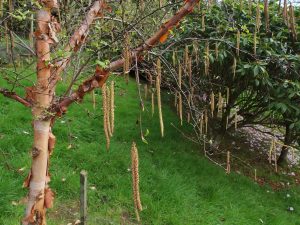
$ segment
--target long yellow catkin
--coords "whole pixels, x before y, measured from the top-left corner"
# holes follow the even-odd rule
[[[206,41],[205,46],[205,55],[204,53],[205,61],[204,60],[205,65],[204,65],[205,67],[205,75],[208,76],[209,74],[209,43],[210,42]]]
[[[148,85],[146,84],[144,84],[144,97],[146,101],[148,97]]]
[[[108,151],[110,144],[110,137],[108,129],[107,116],[108,118],[107,111],[107,95],[106,90],[107,90],[105,82],[102,87],[102,95],[103,111],[103,123],[104,131],[106,139],[106,148]]]
[[[254,45],[253,49],[254,53],[254,55],[256,55],[257,41],[257,35],[255,30],[254,35],[253,39],[255,39],[253,41]]]
[[[214,116],[215,102],[215,96],[213,91],[210,96],[210,102],[211,114],[212,118]]]
[[[297,41],[297,37],[296,24],[294,10],[294,8],[291,2],[290,5],[289,9],[290,21],[290,28],[292,35],[293,41]]]
[[[205,14],[202,10],[202,14],[201,23],[202,31],[204,32],[206,28],[205,27]]]
[[[114,129],[115,117],[115,102],[114,98],[115,94],[114,91],[115,93],[114,88],[114,81],[111,81],[110,90],[110,111],[111,121],[110,119],[111,124],[111,128],[112,134],[114,133]]]
[[[176,67],[176,52],[177,51],[173,50],[172,59],[173,63],[173,67]]]
[[[163,0],[159,0],[159,7],[161,8],[163,5]]]
[[[235,78],[236,73],[237,61],[237,60],[234,56],[233,63],[233,68],[232,66],[233,73],[233,78]]]
[[[130,49],[129,36],[127,32],[124,35],[123,52],[123,56],[124,60],[123,71],[125,76],[125,80],[127,84],[129,80],[130,61]]]
[[[198,126],[200,126],[199,131],[200,129],[200,135],[204,134],[203,133],[203,118],[204,120],[203,112],[200,117],[200,122],[199,120],[200,125]]]
[[[157,75],[159,78],[160,81],[161,79],[161,72],[162,70],[161,65],[161,61],[159,57],[157,60],[157,68],[156,66],[157,70]]]
[[[135,142],[133,142],[132,145],[131,151],[132,171],[132,178],[133,196],[134,204],[137,220],[140,221],[139,212],[140,211],[142,211],[142,206],[140,198],[139,183],[139,166],[138,151]]]
[[[192,59],[193,58],[189,57],[188,62],[188,69],[189,83],[191,89],[192,87]]]
[[[287,19],[288,21],[287,15],[288,17],[287,12],[287,0],[284,0],[283,8],[283,12],[282,15],[283,13],[283,18],[286,24],[287,24]]]
[[[237,38],[236,43],[236,53],[239,57],[240,47],[240,35],[241,35],[239,30],[237,31],[236,40]]]
[[[266,32],[269,32],[270,25],[269,22],[269,3],[268,1],[270,0],[264,0],[264,12],[265,22],[265,26]]]
[[[230,94],[230,90],[227,86],[226,91],[226,103],[228,106],[229,102]]]
[[[252,13],[252,0],[248,0],[249,14],[251,17]]]
[[[215,44],[215,54],[216,60],[218,60],[219,52],[219,46],[217,42]]]
[[[164,128],[163,117],[162,113],[161,98],[160,83],[161,85],[160,78],[161,77],[157,76],[156,81],[157,98],[158,105],[159,117],[160,124],[161,136],[164,137]]]
[[[182,68],[180,63],[179,62],[178,71],[178,81],[179,91],[181,91],[182,85]]]
[[[110,107],[111,102],[110,98],[111,100],[110,90],[108,86],[106,92],[107,96],[106,101],[107,101],[106,106],[107,122],[106,120],[107,124],[108,132],[110,136],[111,138],[112,136],[111,121],[110,115],[111,105]]]
[[[180,92],[179,94],[179,107],[178,105],[179,109],[179,114],[180,120],[180,124],[183,125],[183,115],[182,100],[182,96]]]
[[[205,110],[204,118],[205,122],[205,134],[209,133],[208,132],[208,119],[207,110]]]
[[[185,46],[184,59],[184,67],[187,71],[188,68],[189,60],[189,50],[188,45]]]
[[[227,164],[226,173],[229,174],[230,174],[231,170],[230,159],[230,151],[227,151]]]
[[[223,107],[223,98],[221,92],[219,92],[218,95],[218,113],[222,113]]]
[[[193,43],[193,54],[195,57],[195,61],[198,66],[199,63],[199,52],[198,43],[199,42],[195,41]]]
[[[4,16],[3,15],[3,0],[0,0],[0,17]]]
[[[260,9],[259,0],[257,1],[256,14],[256,22],[255,27],[258,34],[260,29],[261,24]]]
[[[274,139],[272,139],[269,150],[269,162],[271,165],[272,159],[272,153],[274,149],[274,145],[275,143]]]

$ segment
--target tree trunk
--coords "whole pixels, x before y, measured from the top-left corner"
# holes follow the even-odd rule
[[[25,217],[23,220],[23,225],[46,225],[46,220],[45,216],[46,208],[50,206],[52,201],[53,195],[47,185],[50,180],[48,174],[49,150],[52,150],[54,137],[52,133],[51,134],[50,120],[42,120],[44,112],[50,105],[51,96],[49,95],[50,91],[49,87],[50,69],[46,62],[49,62],[50,58],[50,43],[52,43],[50,27],[51,25],[51,15],[50,11],[53,6],[53,4],[47,3],[46,7],[37,12],[36,48],[37,56],[37,85],[33,88],[34,92],[34,105],[32,109],[34,134],[34,141],[32,151],[32,164],[31,171],[27,179],[24,183],[25,188],[29,186],[29,197]]]
[[[278,166],[279,165],[282,165],[287,160],[288,150],[289,150],[287,146],[289,146],[291,144],[292,140],[292,133],[290,128],[290,124],[288,123],[286,123],[286,127],[285,128],[286,132],[285,133],[284,146],[282,146],[281,152],[279,157],[277,161]]]

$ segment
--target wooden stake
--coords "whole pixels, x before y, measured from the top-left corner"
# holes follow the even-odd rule
[[[81,221],[80,225],[87,225],[87,172],[83,170],[83,171],[80,172],[80,223]]]

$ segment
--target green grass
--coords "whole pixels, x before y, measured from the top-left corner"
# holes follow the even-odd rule
[[[142,124],[143,130],[149,129],[150,133],[147,137],[148,145],[141,141],[138,120],[140,115],[136,84],[132,81],[127,87],[122,79],[116,79],[116,120],[115,134],[111,141],[111,147],[108,153],[105,148],[105,138],[102,126],[101,98],[98,91],[97,100],[97,109],[93,111],[90,96],[80,105],[74,104],[62,119],[57,120],[54,131],[58,141],[56,148],[51,160],[52,188],[57,193],[54,208],[48,211],[48,224],[53,225],[64,225],[79,218],[79,173],[83,169],[88,171],[88,177],[89,187],[94,186],[95,190],[89,189],[88,195],[89,205],[89,224],[121,224],[122,217],[126,224],[135,223],[135,217],[132,198],[130,163],[130,149],[132,141],[136,141],[139,150],[140,166],[140,180],[141,198],[144,210],[140,213],[142,224],[169,225],[215,225],[219,224],[236,225],[254,225],[258,224],[277,225],[300,225],[300,188],[288,189],[276,192],[267,187],[261,187],[248,178],[234,173],[226,175],[223,169],[214,165],[202,156],[201,148],[186,139],[169,124],[173,123],[178,126],[179,122],[177,117],[169,107],[169,103],[165,101],[163,110],[165,125],[165,138],[160,137],[159,121],[157,113],[151,118],[150,102],[146,102],[146,111],[142,113]],[[31,160],[29,152],[32,145],[31,117],[30,111],[17,103],[0,96],[0,224],[11,225],[19,224],[24,211],[24,205],[13,206],[12,201],[18,201],[26,195],[27,190],[22,189],[22,183],[30,167]],[[294,212],[287,212],[289,205],[295,208]],[[27,168],[22,174],[17,170],[23,167]],[[182,128],[188,133],[190,128]],[[72,149],[67,148],[72,143]],[[287,198],[288,193],[291,197]]]

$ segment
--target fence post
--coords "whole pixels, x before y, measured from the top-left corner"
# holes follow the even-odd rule
[[[87,225],[87,172],[83,170],[80,173],[80,221],[81,221],[80,225]]]

